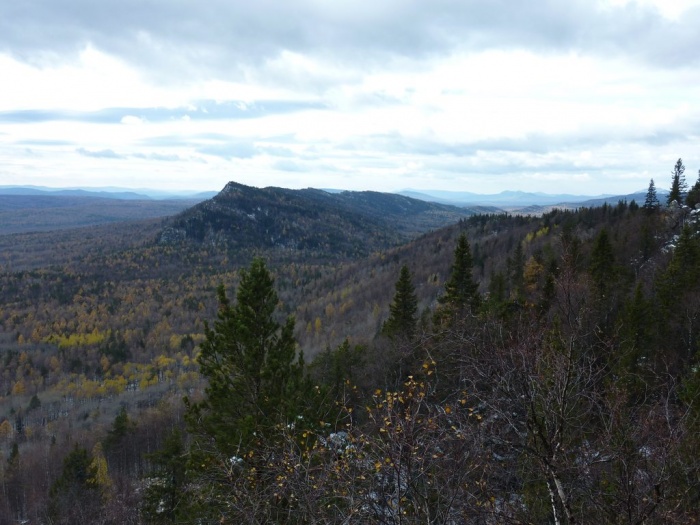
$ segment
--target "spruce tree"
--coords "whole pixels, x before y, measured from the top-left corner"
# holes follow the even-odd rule
[[[10,453],[8,459],[8,467],[11,468],[17,465],[19,456],[19,447],[17,442],[13,442]]]
[[[496,272],[491,278],[488,288],[488,298],[489,302],[495,305],[499,305],[505,301],[506,297],[506,278],[502,272]]]
[[[464,233],[459,236],[454,253],[454,259],[450,272],[450,277],[445,283],[445,293],[438,299],[439,307],[436,313],[436,321],[442,323],[469,308],[476,311],[482,299],[479,295],[479,285],[472,276],[473,259],[467,237]]]
[[[508,276],[510,284],[510,294],[512,299],[520,300],[523,296],[523,290],[524,280],[523,275],[525,264],[525,256],[522,246],[522,242],[518,242],[512,257],[509,256],[506,261],[507,265]]]
[[[132,459],[134,458],[132,445],[133,443],[130,439],[135,428],[135,423],[129,419],[126,408],[122,406],[113,421],[112,426],[103,442],[104,451],[110,466],[113,470],[125,473],[130,471],[134,465]]]
[[[690,207],[690,208],[694,208],[700,201],[700,169],[698,173],[698,178],[697,180],[688,193],[686,197],[686,205]]]
[[[700,287],[700,241],[687,224],[683,229],[679,237],[670,262],[660,280],[659,292],[664,306],[671,308],[679,300],[681,296]]]
[[[96,479],[96,471],[93,465],[89,452],[83,447],[76,446],[63,461],[63,469],[60,477],[53,482],[49,492],[49,503],[48,510],[51,524],[96,523],[101,510],[101,500]]]
[[[659,322],[664,343],[663,349],[670,365],[686,364],[697,350],[700,337],[697,321],[700,316],[700,304],[697,299],[700,289],[700,240],[690,226],[686,225],[681,232],[673,252],[673,256],[666,269],[660,277],[657,284],[661,318]]]
[[[614,324],[615,313],[619,305],[620,289],[620,279],[621,273],[615,261],[615,252],[607,230],[603,228],[595,239],[588,269],[592,284],[593,299],[591,312],[598,331],[598,335],[610,334]]]
[[[132,430],[133,425],[129,418],[125,407],[123,405],[115,417],[111,428],[108,432],[107,436],[104,441],[104,446],[106,450],[111,451],[119,446],[123,441],[127,435]]]
[[[399,278],[395,285],[395,294],[392,302],[390,306],[390,315],[383,328],[384,333],[392,338],[401,337],[411,340],[415,337],[416,330],[418,303],[410,271],[406,265],[403,265],[400,271]]]
[[[589,272],[592,278],[595,290],[599,297],[607,295],[608,291],[614,284],[616,271],[614,250],[607,231],[604,227],[595,239],[589,267]]]
[[[445,285],[445,294],[439,298],[439,303],[448,307],[454,310],[461,310],[467,307],[477,308],[480,301],[480,297],[478,293],[478,284],[473,280],[472,273],[473,261],[470,246],[465,234],[461,234],[458,240],[454,253],[454,258],[450,272],[450,276]]]
[[[657,195],[657,193],[653,177],[650,181],[645,200],[643,207],[647,212],[651,212],[659,208],[660,204]]]
[[[147,523],[157,524],[161,523],[166,524],[176,523],[184,509],[183,494],[183,489],[187,480],[186,464],[184,460],[185,452],[182,434],[179,429],[175,429],[165,439],[161,449],[147,456],[153,469],[149,477],[151,481],[144,490],[141,512]]]
[[[654,347],[655,328],[654,324],[653,305],[645,296],[642,289],[641,283],[638,283],[633,294],[627,301],[623,309],[621,319],[621,348],[623,352],[619,363],[620,367],[619,373],[622,380],[629,383],[636,388],[644,385],[639,370],[651,355],[650,349]]]
[[[687,190],[687,185],[684,176],[685,167],[680,157],[674,167],[674,171],[672,177],[672,185],[667,202],[669,205],[674,201],[678,201],[679,205],[683,203],[683,198]]]

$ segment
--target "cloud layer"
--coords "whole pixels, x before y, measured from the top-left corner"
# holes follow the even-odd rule
[[[662,188],[676,158],[683,157],[692,174],[700,165],[696,147],[700,118],[700,30],[700,8],[694,1],[674,2],[517,0],[484,2],[473,0],[304,1],[209,2],[48,0],[0,3],[0,75],[13,80],[0,85],[0,181],[8,183],[48,183],[38,177],[70,178],[72,184],[144,185],[217,189],[232,179],[248,184],[390,190],[409,187],[455,189],[488,193],[505,189],[598,193],[629,192],[644,188],[652,176]]]
[[[319,57],[355,66],[359,62],[379,67],[383,60],[424,58],[457,51],[481,51],[487,49],[529,49],[539,52],[578,52],[627,56],[667,67],[698,64],[700,9],[691,6],[677,21],[661,16],[657,6],[632,2],[618,6],[589,0],[554,1],[498,0],[487,2],[475,0],[390,0],[380,3],[369,0],[322,2],[316,0],[237,2],[211,0],[205,3],[127,0],[116,2],[93,2],[89,0],[27,0],[4,3],[0,13],[0,49],[21,59],[39,63],[77,55],[88,44],[134,63],[172,75],[174,67],[183,66],[189,74],[228,76],[279,58],[282,52]]]

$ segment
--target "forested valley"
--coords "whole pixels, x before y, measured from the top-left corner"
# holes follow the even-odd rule
[[[253,195],[235,184],[220,196],[176,217],[63,231],[0,235],[0,524],[283,523],[294,524],[697,523],[700,519],[700,217],[693,192],[658,203],[652,181],[646,202],[552,211],[538,216],[458,213],[446,207],[412,210],[408,200],[397,201],[390,221],[371,211],[358,214],[338,200],[307,191],[302,205],[289,193]],[[360,206],[372,211],[377,195],[364,195]]]

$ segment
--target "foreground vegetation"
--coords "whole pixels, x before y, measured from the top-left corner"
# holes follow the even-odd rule
[[[239,252],[177,248],[144,242],[116,254],[94,251],[77,261],[2,274],[0,438],[3,450],[0,522],[79,523],[690,523],[700,508],[698,326],[700,310],[700,241],[695,213],[685,208],[620,204],[533,217],[479,215],[360,260],[293,262],[287,252]]]

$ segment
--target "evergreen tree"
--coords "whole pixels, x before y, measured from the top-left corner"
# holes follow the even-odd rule
[[[506,297],[505,291],[506,289],[506,281],[505,277],[502,272],[496,272],[492,277],[489,283],[488,292],[489,290],[489,298],[497,303],[505,301]]]
[[[19,448],[17,442],[13,442],[10,453],[8,459],[8,468],[12,468],[17,466],[19,455]]]
[[[41,402],[37,395],[35,393],[30,400],[29,407],[28,405],[27,412],[37,409],[41,407]]]
[[[609,288],[613,286],[616,272],[614,252],[607,230],[603,228],[595,239],[589,267],[589,272],[592,278],[595,290],[599,297],[607,295]]]
[[[454,253],[454,259],[450,273],[450,277],[445,284],[445,294],[439,298],[439,303],[456,310],[461,310],[468,307],[475,309],[479,306],[480,301],[480,297],[478,293],[478,284],[473,280],[472,273],[473,261],[469,243],[465,234],[461,234],[458,240]]]
[[[183,490],[186,480],[185,448],[183,442],[183,436],[179,429],[175,429],[165,440],[160,450],[147,456],[153,466],[153,471],[149,478],[149,482],[145,491],[141,512],[147,523],[160,524],[176,523],[183,506]]]
[[[694,235],[690,227],[686,226],[682,231],[675,248],[672,259],[663,275],[661,276],[659,293],[665,306],[672,308],[682,295],[700,287],[700,239]]]
[[[654,218],[650,216],[645,218],[646,219],[641,225],[639,240],[641,254],[644,261],[648,260],[654,252],[657,242],[656,242],[654,233],[655,229],[655,225],[652,219]]]
[[[368,378],[362,372],[366,364],[366,358],[367,348],[362,345],[351,345],[347,338],[335,349],[327,348],[324,352],[318,355],[311,364],[312,372],[317,379],[328,388],[330,394],[334,399],[341,400],[345,393],[346,382],[350,380],[353,385]]]
[[[218,288],[219,312],[213,327],[205,323],[205,340],[200,344],[199,370],[208,381],[203,400],[197,404],[185,399],[187,407],[186,419],[192,439],[188,455],[192,482],[188,485],[182,510],[177,512],[179,518],[227,523],[259,522],[282,523],[293,507],[294,502],[286,498],[271,497],[277,487],[276,461],[285,454],[284,446],[292,440],[299,445],[311,442],[326,420],[325,390],[314,387],[304,372],[304,359],[301,353],[297,356],[294,335],[294,318],[289,315],[283,325],[276,320],[275,312],[278,302],[273,279],[262,259],[256,258],[248,270],[242,270],[235,304],[227,298],[223,284]]]
[[[543,313],[547,312],[556,295],[556,279],[559,273],[558,262],[554,257],[549,262],[541,296],[540,308]]]
[[[128,416],[126,409],[123,405],[113,420],[112,426],[107,435],[103,441],[103,449],[109,465],[113,472],[129,473],[135,466],[137,454],[134,453],[131,439],[135,426]]]
[[[524,280],[523,275],[525,264],[525,257],[521,241],[517,242],[515,250],[512,257],[507,257],[507,267],[510,284],[510,294],[512,299],[518,300],[522,298],[523,294],[523,288]]]
[[[206,324],[205,337],[198,360],[201,373],[209,380],[202,403],[189,404],[188,418],[191,430],[196,434],[213,439],[217,450],[228,455],[234,454],[251,446],[277,423],[294,416],[300,401],[304,363],[302,354],[296,360],[296,343],[293,335],[294,318],[289,316],[283,326],[276,321],[274,314],[279,299],[273,287],[273,280],[263,260],[258,258],[253,261],[249,270],[242,270],[236,304],[231,304],[222,285],[218,288],[219,312],[213,328]]]
[[[74,450],[64,459],[62,475],[50,487],[49,513],[52,523],[57,524],[94,523],[101,512],[102,503],[96,477],[97,473],[86,448],[76,446]]]
[[[614,329],[614,323],[621,295],[621,269],[616,265],[615,252],[607,230],[603,228],[595,238],[588,268],[592,283],[592,302],[591,307],[592,322],[595,324],[598,336],[604,339],[608,336],[612,336]]]
[[[662,332],[661,336],[664,340],[663,350],[671,366],[687,364],[697,350],[700,339],[700,328],[696,320],[700,317],[700,303],[697,299],[700,288],[700,240],[687,224],[683,229],[675,247],[671,261],[657,283],[662,319],[659,324]]]
[[[650,181],[648,189],[643,207],[647,212],[651,212],[659,208],[660,204],[657,195],[657,193],[653,177]]]
[[[414,286],[412,282],[412,277],[408,267],[405,265],[401,267],[399,278],[395,286],[395,294],[392,302],[390,306],[390,315],[383,328],[385,334],[393,338],[398,337],[404,337],[410,341],[415,337],[416,331],[418,304]]]
[[[109,358],[111,363],[126,362],[131,356],[128,345],[122,334],[111,329],[107,341],[100,345],[99,351]]]
[[[450,272],[450,277],[445,284],[445,293],[438,299],[439,307],[436,313],[436,322],[441,323],[453,317],[468,308],[475,310],[479,307],[481,299],[479,295],[479,285],[474,280],[472,276],[473,261],[470,247],[465,234],[460,234],[454,254],[454,259]]]
[[[700,202],[700,169],[698,173],[698,178],[697,180],[688,193],[686,197],[686,205],[693,208]]]
[[[15,430],[19,438],[23,439],[25,436],[25,426],[21,411],[16,414],[15,419]]]
[[[643,368],[649,358],[654,356],[651,350],[655,343],[654,339],[655,329],[654,324],[653,305],[644,295],[641,284],[637,284],[634,294],[625,304],[621,318],[621,347],[623,351],[619,362],[620,368],[618,373],[622,381],[626,382],[633,391],[642,390],[645,385]]]
[[[112,427],[108,432],[107,436],[104,441],[104,448],[109,451],[111,451],[119,446],[123,439],[125,438],[132,428],[132,423],[130,422],[126,408],[122,405],[113,422]]]
[[[9,504],[15,518],[13,521],[20,524],[27,515],[27,495],[28,481],[23,471],[23,462],[20,455],[18,442],[14,441],[12,445],[5,469],[0,466],[1,477],[2,481],[1,485],[3,489],[2,494],[5,498],[0,498],[0,502]]]
[[[680,157],[674,167],[672,178],[672,185],[667,201],[669,205],[674,201],[678,201],[679,205],[683,203],[683,198],[687,191],[687,186],[684,175],[685,168]]]

